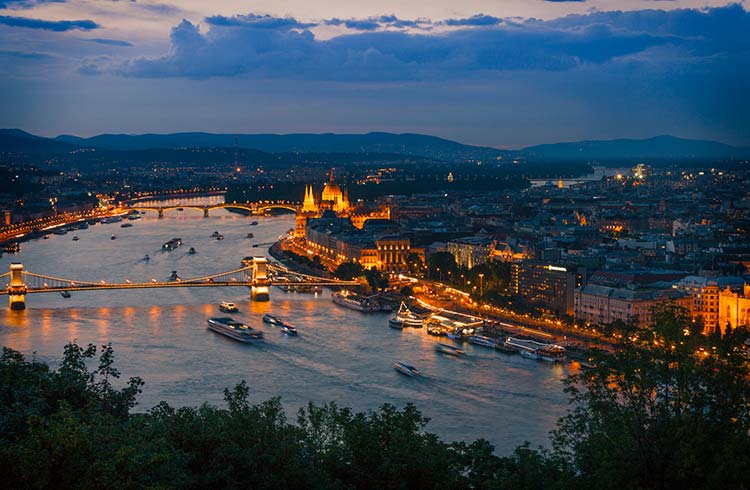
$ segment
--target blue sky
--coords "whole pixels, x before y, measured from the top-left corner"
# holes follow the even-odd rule
[[[429,133],[465,142],[500,147],[515,147],[546,142],[671,134],[750,146],[750,35],[750,16],[743,2],[672,0],[600,0],[566,1],[526,0],[398,1],[329,0],[183,1],[172,3],[136,0],[0,0],[0,127],[18,127],[42,135],[195,131],[232,132],[351,132],[384,131]]]

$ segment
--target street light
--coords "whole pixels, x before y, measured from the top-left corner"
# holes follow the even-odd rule
[[[483,280],[484,274],[482,273],[479,274],[480,282],[480,297],[483,297]]]

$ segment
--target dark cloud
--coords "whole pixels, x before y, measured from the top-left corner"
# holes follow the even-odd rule
[[[66,0],[0,0],[0,9],[11,8],[15,8],[22,9],[31,8],[38,5],[48,3],[65,3]]]
[[[241,27],[251,29],[303,29],[315,26],[317,24],[307,23],[302,23],[293,18],[289,17],[280,18],[267,15],[257,15],[252,13],[247,15],[238,15],[230,17],[221,16],[221,15],[209,17],[205,19],[208,24],[212,26],[223,27]]]
[[[343,19],[334,18],[323,21],[327,25],[344,26],[350,29],[357,30],[374,30],[382,26],[378,20],[370,19]]]
[[[20,17],[0,16],[0,24],[15,27],[47,30],[60,32],[74,30],[92,30],[100,27],[97,23],[91,20],[72,20],[50,21],[39,19]]]
[[[13,50],[0,50],[0,56],[12,57],[17,58],[31,60],[52,60],[56,58],[49,54],[45,53],[33,52],[29,52]]]
[[[106,45],[124,47],[132,47],[133,44],[127,41],[114,39],[98,38],[92,38],[88,39],[82,39],[85,41]]]
[[[451,26],[489,26],[498,24],[502,22],[502,19],[495,17],[483,14],[478,14],[468,18],[452,19],[447,19],[445,22],[446,25]]]

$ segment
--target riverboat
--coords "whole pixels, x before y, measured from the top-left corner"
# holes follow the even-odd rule
[[[344,290],[345,291],[335,292],[332,295],[332,299],[335,304],[342,306],[365,313],[368,313],[380,311],[379,305],[370,299],[351,292]]]
[[[413,313],[409,309],[404,302],[402,302],[395,316],[389,320],[389,325],[394,326],[390,324],[401,323],[401,328],[409,327],[414,328],[420,328],[423,326],[424,320]]]
[[[224,312],[232,313],[240,311],[239,310],[235,303],[224,301],[222,301],[219,306],[219,309]]]
[[[253,329],[244,323],[237,321],[230,317],[216,317],[208,319],[208,328],[218,333],[226,336],[238,341],[246,343],[253,343],[263,340],[263,332],[258,330]]]
[[[394,363],[394,368],[400,373],[410,377],[416,377],[421,375],[421,372],[413,366],[401,361],[397,361],[399,362]]]
[[[536,350],[521,349],[520,354],[522,357],[534,360],[540,360],[542,359],[541,355],[538,354]]]
[[[272,325],[279,327],[282,331],[284,333],[291,336],[296,336],[298,333],[296,328],[292,325],[273,315],[269,314],[264,314],[263,321]]]
[[[472,335],[468,337],[468,341],[473,344],[493,348],[495,348],[497,344],[497,341],[491,338],[485,336],[479,335]]]

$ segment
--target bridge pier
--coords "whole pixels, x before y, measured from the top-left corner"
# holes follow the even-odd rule
[[[209,209],[208,207],[204,207],[203,210],[203,216],[204,218],[208,218],[209,216]]]
[[[27,292],[27,287],[23,279],[23,265],[20,263],[10,263],[10,283],[8,288],[9,298],[9,306],[11,310],[25,310],[25,296]]]
[[[164,209],[162,208],[158,208],[158,218],[163,218],[164,216]]]
[[[256,301],[269,301],[270,297],[269,298],[270,281],[267,274],[268,263],[266,257],[254,257],[253,262],[251,284],[251,300]]]

